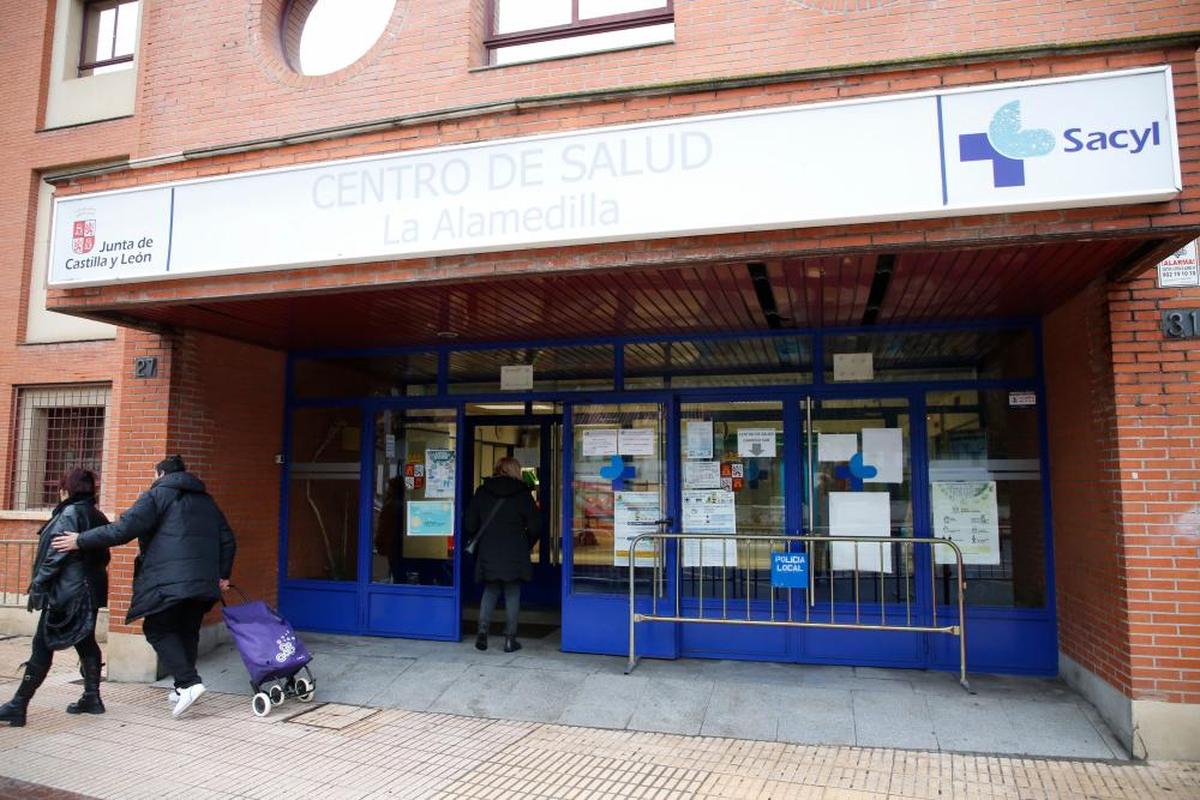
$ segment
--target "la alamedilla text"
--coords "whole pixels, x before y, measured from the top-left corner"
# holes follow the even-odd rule
[[[489,238],[526,233],[579,229],[592,229],[617,225],[620,221],[620,208],[615,200],[598,196],[593,192],[560,195],[558,200],[542,205],[474,210],[464,204],[442,210],[432,224],[432,239]],[[410,244],[422,240],[422,220],[388,215],[384,220],[384,240],[386,244]]]

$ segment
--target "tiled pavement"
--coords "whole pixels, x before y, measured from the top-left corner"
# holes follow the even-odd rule
[[[1146,800],[1200,798],[1200,765],[1164,762],[1146,764],[976,755],[871,747],[829,746],[597,728],[420,711],[288,703],[264,720],[251,716],[245,695],[210,693],[184,719],[172,720],[162,690],[136,684],[104,684],[107,715],[74,717],[61,708],[78,694],[72,657],[60,657],[61,664],[35,699],[27,728],[0,728],[0,774],[12,779],[102,798],[266,798],[300,796],[325,798],[751,798],[835,800],[935,799],[1014,800],[1073,798]],[[0,675],[12,675],[15,655],[27,640],[0,641]],[[14,682],[5,676],[0,692],[11,692]]]

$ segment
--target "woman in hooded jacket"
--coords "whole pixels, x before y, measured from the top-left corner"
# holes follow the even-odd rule
[[[101,652],[95,637],[96,614],[99,608],[107,605],[109,555],[107,550],[63,553],[50,548],[51,540],[64,531],[84,530],[109,522],[96,506],[96,481],[93,471],[77,467],[66,473],[59,482],[60,502],[40,532],[28,595],[28,609],[41,611],[32,641],[32,650],[14,697],[0,708],[0,721],[16,727],[25,725],[28,703],[44,680],[52,664],[54,651],[73,646],[78,654],[85,689],[80,700],[67,706],[67,713],[103,714],[106,710],[100,698]]]
[[[497,461],[493,476],[484,480],[469,503],[464,523],[464,530],[469,540],[476,540],[475,579],[484,584],[475,647],[480,650],[487,650],[489,622],[501,593],[505,596],[506,625],[504,651],[511,653],[521,648],[516,638],[520,605],[521,583],[532,579],[529,551],[541,536],[541,518],[533,501],[530,488],[521,478],[522,470],[520,462],[511,456]]]

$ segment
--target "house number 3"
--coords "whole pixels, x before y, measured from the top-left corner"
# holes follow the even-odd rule
[[[1179,309],[1181,310],[1164,311],[1162,317],[1162,331],[1165,338],[1172,339],[1188,339],[1200,337],[1200,309]]]

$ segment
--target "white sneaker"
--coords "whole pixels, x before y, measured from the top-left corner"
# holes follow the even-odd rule
[[[179,698],[172,712],[172,716],[177,718],[184,714],[198,698],[204,694],[206,689],[202,683],[198,683],[189,687],[177,690]]]
[[[167,700],[168,704],[173,705],[177,704],[180,698],[178,689],[173,688],[167,695]]]

